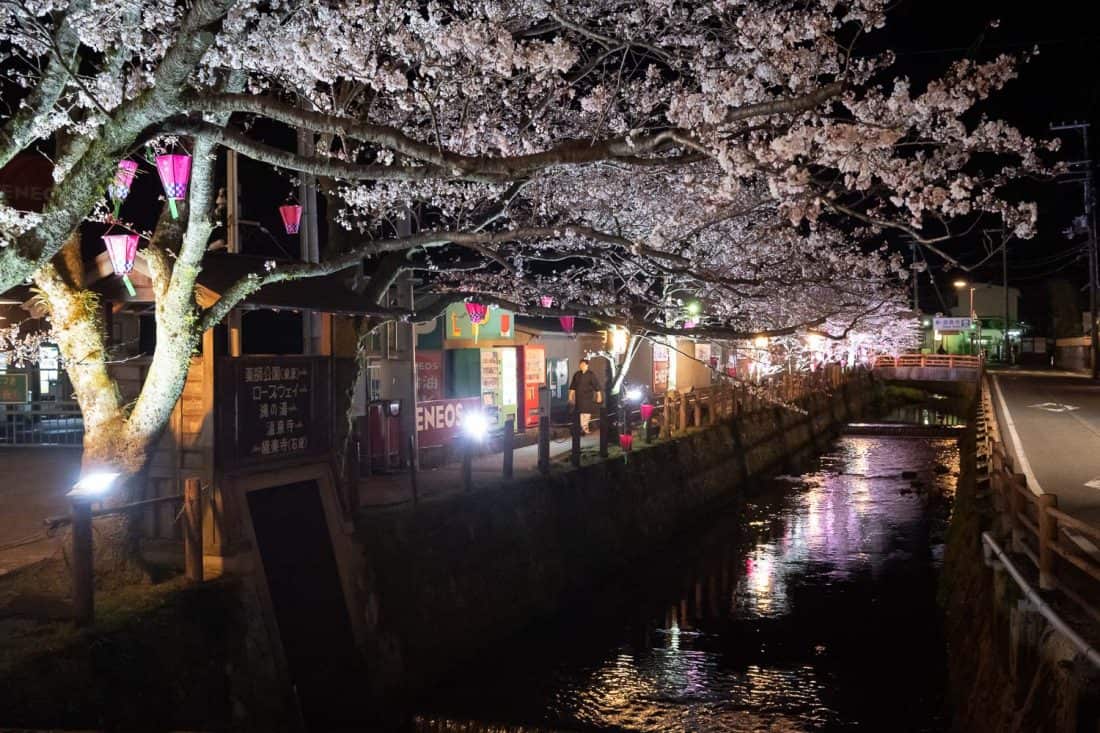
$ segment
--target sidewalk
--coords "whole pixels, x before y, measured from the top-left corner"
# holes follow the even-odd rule
[[[375,474],[360,479],[359,486],[360,507],[367,509],[380,509],[412,503],[411,479],[408,469],[384,474]],[[420,470],[417,474],[418,499],[421,503],[464,494],[461,463],[450,463],[437,468]],[[474,456],[471,473],[474,493],[496,488],[506,483],[502,472],[503,458],[501,452]],[[538,443],[514,449],[513,467],[514,475],[513,480],[520,480],[538,475]],[[566,465],[568,461],[571,448],[571,438],[550,441],[550,464]],[[582,459],[598,455],[599,441],[598,431],[581,438]]]

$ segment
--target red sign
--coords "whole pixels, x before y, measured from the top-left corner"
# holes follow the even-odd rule
[[[434,401],[443,399],[443,352],[438,350],[417,351],[416,358],[417,384],[417,397],[419,403]]]
[[[668,390],[669,374],[669,364],[670,354],[667,346],[659,344],[654,344],[652,364],[653,392],[658,395],[662,395]]]
[[[449,399],[417,403],[415,418],[418,444],[421,448],[441,446],[448,444],[453,440],[460,424],[464,411],[479,408],[482,400],[478,397]]]

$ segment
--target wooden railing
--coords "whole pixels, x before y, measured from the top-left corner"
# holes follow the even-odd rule
[[[918,367],[931,367],[977,369],[981,366],[980,357],[972,355],[913,354],[903,354],[898,356],[881,355],[876,358],[873,368]]]
[[[757,385],[738,383],[721,383],[705,387],[698,387],[683,391],[669,390],[655,407],[654,416],[660,428],[660,437],[667,438],[691,428],[712,425],[723,418],[752,413],[761,409],[794,404],[812,394],[826,393],[838,387],[850,378],[854,372],[834,366],[809,373],[775,375]]]
[[[1100,611],[1094,603],[1100,592],[1100,564],[1095,549],[1100,543],[1100,528],[1059,509],[1057,494],[1048,493],[1035,494],[1028,485],[1025,475],[1014,471],[1012,456],[1008,454],[1001,440],[987,382],[983,382],[978,421],[978,450],[988,457],[988,477],[998,521],[993,531],[1000,536],[1009,538],[1012,551],[1027,558],[1038,571],[1040,590],[1058,591],[1075,603],[1096,621],[1100,623]]]

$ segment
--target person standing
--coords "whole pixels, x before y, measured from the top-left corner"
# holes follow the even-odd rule
[[[599,383],[594,373],[589,370],[589,362],[586,358],[579,361],[579,370],[573,374],[569,390],[568,399],[572,414],[579,414],[581,430],[583,434],[589,434],[589,424],[592,414],[597,411],[601,396]]]

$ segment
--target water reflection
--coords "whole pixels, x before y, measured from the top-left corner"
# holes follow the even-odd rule
[[[950,411],[930,408],[924,404],[912,404],[895,408],[885,416],[883,422],[923,425],[956,426],[965,426],[965,419]]]
[[[700,536],[689,537],[644,571],[631,575],[550,628],[522,639],[437,694],[425,705],[435,714],[453,719],[542,726],[566,730],[708,731],[899,730],[939,730],[944,660],[934,596],[935,571],[946,506],[938,497],[952,494],[959,458],[953,441],[847,437],[803,475],[782,477],[743,509]]]

